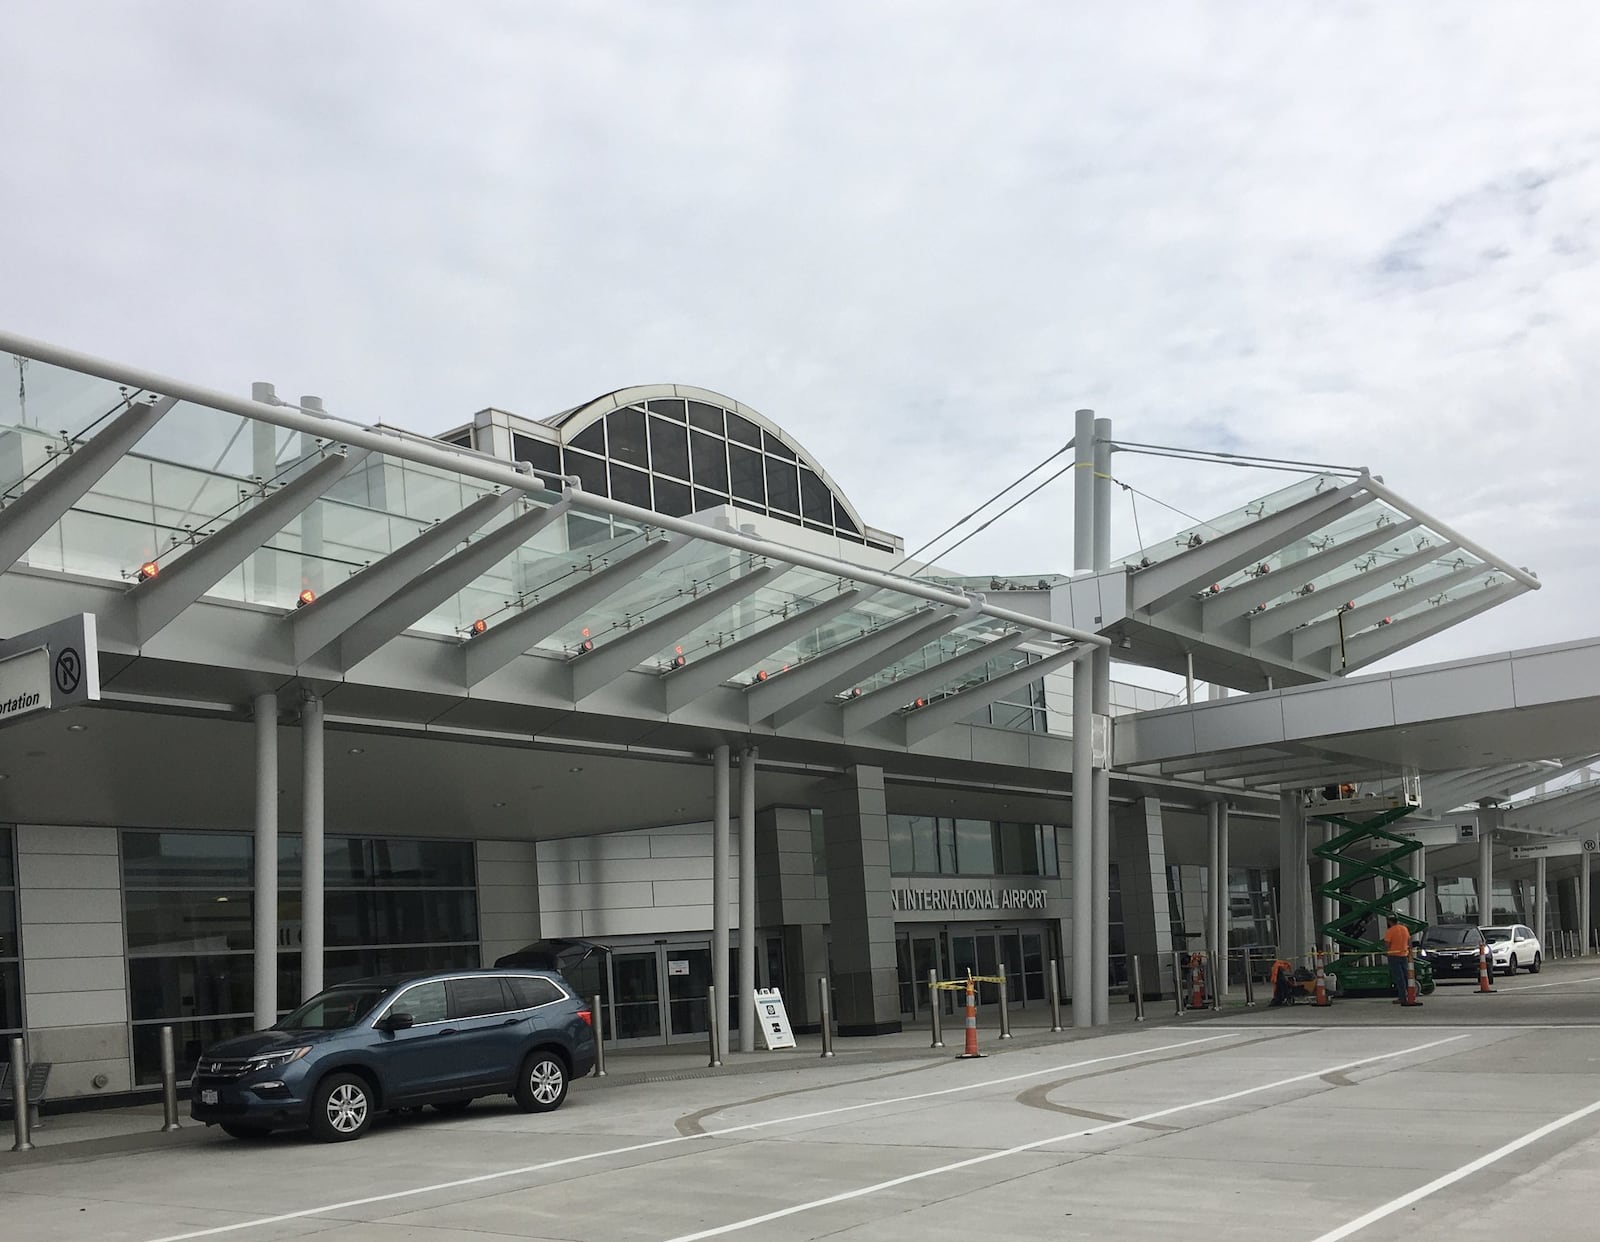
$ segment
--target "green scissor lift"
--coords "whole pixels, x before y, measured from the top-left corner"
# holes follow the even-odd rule
[[[1414,936],[1427,925],[1397,910],[1396,906],[1425,886],[1402,864],[1424,846],[1419,842],[1386,830],[1416,809],[1417,797],[1356,797],[1331,799],[1307,809],[1307,817],[1324,820],[1344,830],[1312,851],[1316,857],[1334,862],[1335,878],[1314,888],[1315,895],[1332,900],[1335,916],[1319,930],[1339,948],[1340,954],[1326,968],[1336,979],[1335,994],[1389,994],[1392,990],[1384,943],[1363,937],[1375,915],[1404,924]],[[1414,967],[1418,990],[1430,994],[1435,986],[1430,964],[1417,958]],[[1371,896],[1358,896],[1357,887],[1371,883]]]

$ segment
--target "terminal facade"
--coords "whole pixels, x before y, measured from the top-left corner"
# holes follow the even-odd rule
[[[1007,972],[1012,1005],[1046,1004],[1049,972],[1120,1002],[1134,954],[1155,988],[1176,949],[1216,945],[1270,952],[1285,938],[1281,827],[1286,790],[1341,776],[1336,762],[1282,773],[1260,756],[1193,771],[1171,757],[1119,764],[1122,723],[1201,710],[1193,685],[1271,696],[1332,681],[1537,584],[1361,475],[1314,477],[1114,563],[1014,580],[962,577],[914,561],[789,433],[736,399],[674,384],[624,389],[542,421],[489,409],[436,439],[329,418],[314,397],[288,403],[263,384],[246,400],[6,337],[23,386],[0,401],[0,657],[18,678],[52,626],[73,625],[97,655],[87,687],[0,721],[0,1026],[55,1066],[52,1096],[113,1098],[157,1080],[159,1027],[174,1025],[182,1063],[212,1041],[267,1022],[328,982],[389,971],[479,966],[541,939],[596,945],[573,974],[620,1043],[704,1041],[715,984],[735,1046],[751,1037],[740,1016],[754,986],[782,988],[797,1027],[816,1024],[818,982],[827,979],[841,1033],[884,1033],[927,1018],[929,978]],[[1092,715],[1096,744],[1073,721],[1092,658],[1123,660],[1188,678],[1177,694],[1111,678]],[[1092,771],[1105,774],[1105,841],[1092,851],[1085,834]],[[1460,895],[1444,878],[1434,916]]]

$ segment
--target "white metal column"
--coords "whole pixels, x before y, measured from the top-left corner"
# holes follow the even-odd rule
[[[1477,886],[1478,922],[1481,927],[1493,924],[1493,843],[1492,828],[1495,822],[1495,810],[1483,804],[1476,814],[1478,834],[1478,865]]]
[[[755,996],[757,940],[755,905],[755,824],[757,751],[754,747],[743,750],[740,761],[739,862],[738,876],[740,953],[739,966],[739,1045],[741,1052],[754,1052],[756,1015]]]
[[[325,759],[323,705],[319,697],[308,694],[302,705],[301,722],[303,770],[301,937],[301,1001],[323,990],[325,909],[324,855]]]
[[[253,910],[254,992],[254,1019],[257,1030],[269,1027],[277,1022],[278,838],[278,717],[276,693],[258,694],[254,700],[256,779]]]
[[[1547,859],[1543,855],[1536,859],[1535,925],[1537,937],[1546,957],[1550,957],[1550,946],[1548,920],[1547,882]]]
[[[1109,871],[1110,865],[1109,792],[1109,756],[1102,756],[1093,769],[1093,853],[1093,1021],[1096,1026],[1109,1025]],[[1110,568],[1110,454],[1111,420],[1096,418],[1093,425],[1093,567],[1097,572]],[[1109,747],[1110,648],[1096,647],[1092,656],[1092,707],[1097,723],[1106,725],[1105,744]]]
[[[1326,952],[1332,952],[1332,940],[1323,935],[1320,928],[1331,922],[1334,916],[1333,898],[1319,895],[1315,899],[1314,938],[1318,946]],[[1318,885],[1330,885],[1336,879],[1335,864],[1330,858],[1320,858]],[[1319,844],[1326,846],[1340,829],[1332,823],[1325,823],[1321,832]]]
[[[726,1054],[730,935],[729,903],[728,898],[730,860],[729,775],[730,753],[728,745],[716,746],[713,752],[714,815],[713,822],[713,872],[712,895],[713,909],[712,978],[717,1002],[709,1016],[718,1035],[718,1047]]]
[[[1218,803],[1213,802],[1206,804],[1207,840],[1207,888],[1205,938],[1206,952],[1214,958],[1220,953],[1220,901],[1221,887],[1219,882],[1220,862],[1220,817]]]
[[[1223,955],[1224,969],[1217,972],[1217,983],[1220,995],[1226,999],[1229,992],[1228,972],[1226,962],[1231,930],[1231,910],[1230,889],[1228,880],[1230,869],[1230,809],[1227,802],[1218,804],[1218,865],[1220,889],[1219,912],[1220,951]]]
[[[1093,930],[1094,919],[1093,782],[1093,689],[1092,660],[1077,660],[1073,665],[1073,733],[1072,862],[1073,874],[1071,999],[1073,1028],[1085,1028],[1093,1025]],[[1091,570],[1093,559],[1093,411],[1080,409],[1075,416],[1074,573]]]
[[[1279,824],[1279,900],[1278,955],[1298,966],[1305,964],[1300,960],[1307,954],[1306,933],[1306,913],[1309,884],[1309,876],[1306,861],[1306,829],[1298,792],[1280,793]]]

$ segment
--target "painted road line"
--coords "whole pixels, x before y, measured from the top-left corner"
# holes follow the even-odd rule
[[[704,1230],[676,1236],[667,1242],[695,1242],[736,1232],[824,1207],[852,1200],[921,1180],[999,1160],[1069,1140],[1096,1135],[1156,1120],[1200,1108],[1229,1102],[1278,1088],[1316,1079],[1322,1076],[1424,1051],[1469,1037],[1463,1033],[1397,1051],[1367,1057],[1233,1092],[1159,1110],[1139,1116],[1072,1131],[944,1165]]]
[[[1510,983],[1506,990],[1506,994],[1515,994],[1523,991],[1593,982],[1600,982],[1600,976],[1587,976],[1581,978],[1555,980],[1538,984],[1530,984]]]
[[[1319,1236],[1313,1242],[1335,1242],[1349,1237],[1370,1225],[1427,1197],[1497,1162],[1503,1158],[1583,1118],[1600,1111],[1600,1100],[1545,1125],[1421,1187],[1395,1199],[1336,1229]]]
[[[1103,1056],[959,1086],[748,1123],[687,1135],[679,1135],[438,1183],[165,1236],[151,1242],[184,1242],[436,1192],[452,1190],[587,1162],[706,1139],[717,1138],[777,1126],[1004,1085],[1023,1080],[1139,1057],[1148,1057],[1232,1038],[1232,1033],[1213,1035],[1131,1052]]]

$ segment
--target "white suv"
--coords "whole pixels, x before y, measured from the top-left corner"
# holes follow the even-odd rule
[[[1531,929],[1523,925],[1506,925],[1480,928],[1488,944],[1495,972],[1513,976],[1519,968],[1525,968],[1531,973],[1538,973],[1542,965],[1542,946]]]

